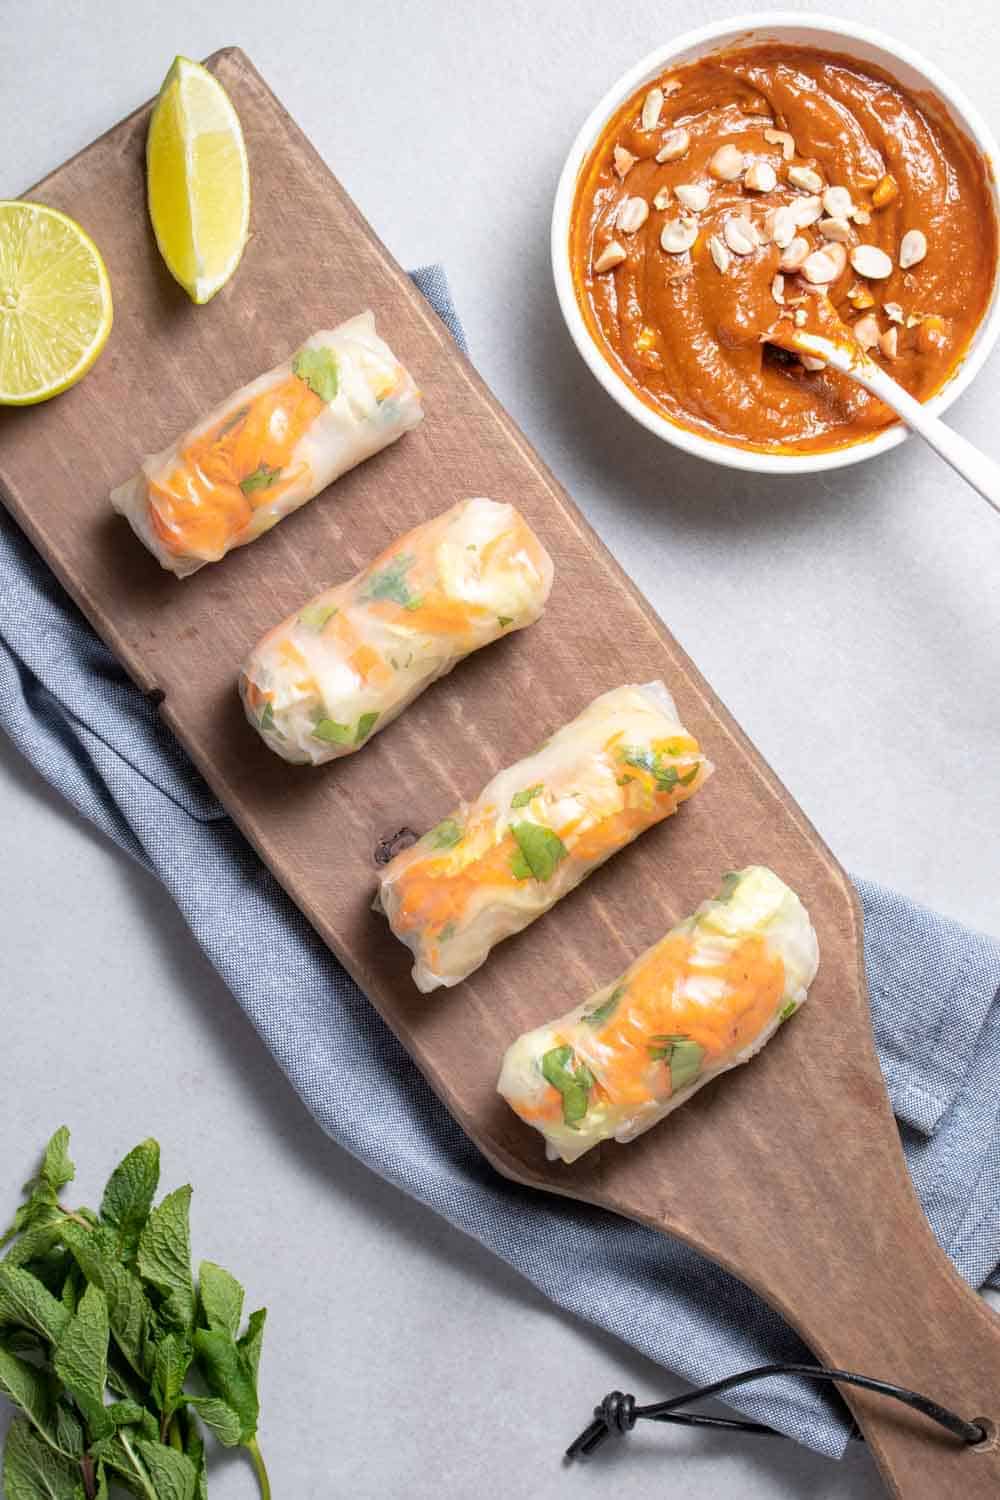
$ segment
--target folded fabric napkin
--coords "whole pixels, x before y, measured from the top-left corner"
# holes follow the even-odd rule
[[[47,780],[167,887],[198,940],[324,1130],[363,1162],[489,1247],[562,1307],[623,1338],[652,1359],[699,1385],[753,1365],[810,1358],[790,1329],[743,1285],[683,1245],[607,1213],[511,1185],[495,1173],[444,1110],[383,1022],[244,841],[151,706],[85,622],[10,519],[0,514],[0,726]],[[878,1046],[914,1181],[936,1235],[969,1283],[1000,1285],[1000,1093],[1000,944],[932,914],[869,882],[858,882],[864,909],[868,977]],[[806,1384],[782,1378],[733,1395],[731,1404],[823,1453],[839,1455],[851,1429],[846,1409]],[[430,266],[413,278],[465,347],[443,273]]]

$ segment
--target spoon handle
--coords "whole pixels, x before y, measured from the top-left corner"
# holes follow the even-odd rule
[[[888,375],[873,364],[856,370],[856,378],[873,393],[894,409],[908,426],[922,437],[947,463],[967,480],[994,509],[1000,512],[1000,465],[931,413]]]

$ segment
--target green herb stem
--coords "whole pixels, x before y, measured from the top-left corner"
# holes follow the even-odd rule
[[[123,1427],[118,1433],[118,1437],[133,1466],[136,1478],[146,1496],[151,1500],[160,1500],[153,1487],[148,1473],[139,1457],[130,1444],[126,1431]]]
[[[267,1470],[256,1437],[252,1437],[246,1445],[251,1457],[258,1482],[261,1496],[261,1500],[271,1500],[271,1489]]]

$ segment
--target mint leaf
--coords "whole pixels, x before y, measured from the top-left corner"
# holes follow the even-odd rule
[[[331,402],[337,395],[339,386],[338,365],[336,357],[330,349],[305,347],[296,354],[292,362],[292,372],[305,382],[314,393],[325,403]]]
[[[88,1282],[100,1289],[107,1297],[111,1330],[120,1349],[137,1375],[144,1375],[146,1337],[152,1318],[152,1308],[136,1275],[116,1259],[116,1243],[114,1231],[105,1227],[89,1231],[70,1221],[63,1229],[63,1236]]]
[[[181,1400],[184,1382],[193,1357],[191,1342],[183,1333],[171,1332],[162,1337],[154,1347],[151,1383],[151,1393],[155,1402],[166,1416],[171,1415]]]
[[[498,623],[501,628],[505,628],[513,622],[513,617],[502,615],[497,616]]]
[[[274,732],[275,728],[273,705],[271,701],[267,701],[259,717],[258,723],[261,731],[265,733],[270,732]]]
[[[263,1334],[267,1313],[267,1309],[259,1309],[250,1314],[246,1331],[237,1341],[238,1347],[241,1351],[256,1383],[258,1375]]]
[[[233,1408],[217,1397],[199,1397],[187,1396],[188,1403],[196,1409],[201,1419],[223,1445],[227,1447],[239,1446],[243,1440],[243,1428],[239,1417]]]
[[[3,1487],[6,1500],[77,1500],[82,1492],[80,1488],[81,1472],[77,1461],[56,1452],[37,1437],[25,1420],[16,1420],[7,1434],[3,1468]]]
[[[408,554],[400,554],[379,571],[372,575],[362,598],[373,600],[390,600],[408,608],[413,604],[414,598],[406,582],[406,574],[416,560]]]
[[[519,847],[512,852],[510,863],[512,872],[518,881],[532,878],[532,870]]]
[[[349,744],[353,737],[351,727],[328,718],[321,718],[316,724],[312,732],[314,737],[324,742],[338,744]]]
[[[263,462],[255,471],[241,480],[239,486],[244,495],[248,496],[253,493],[269,488],[275,484],[282,472],[280,467],[271,467]]]
[[[569,1127],[576,1128],[587,1112],[589,1105],[589,1095],[595,1081],[592,1074],[585,1064],[579,1063],[574,1072],[570,1066],[575,1057],[573,1049],[567,1044],[550,1050],[542,1057],[541,1066],[542,1076],[562,1094],[563,1120]]]
[[[39,1172],[25,1184],[24,1191],[29,1195],[27,1201],[16,1210],[13,1223],[0,1238],[0,1249],[17,1235],[32,1228],[60,1220],[63,1214],[57,1204],[58,1192],[75,1177],[75,1168],[68,1154],[69,1132],[66,1127],[60,1127],[47,1142]]]
[[[42,1164],[37,1177],[27,1186],[43,1185],[48,1186],[55,1195],[75,1177],[75,1166],[68,1154],[70,1133],[66,1126],[59,1128],[50,1139],[44,1151]]]
[[[59,1341],[70,1319],[70,1313],[35,1276],[24,1269],[0,1263],[0,1324],[17,1326],[32,1329],[53,1345]]]
[[[208,1500],[207,1479],[204,1444],[198,1426],[197,1419],[192,1411],[184,1410],[177,1416],[181,1426],[183,1450],[192,1463],[196,1471],[196,1500]]]
[[[512,826],[511,831],[517,843],[525,864],[536,880],[544,882],[550,879],[559,863],[568,855],[568,850],[557,835],[548,828],[529,822],[521,822]],[[516,878],[523,878],[515,869]]]
[[[652,1060],[665,1060],[670,1068],[672,1094],[685,1087],[696,1079],[700,1073],[705,1050],[702,1046],[683,1034],[654,1036],[650,1038],[649,1054]]]
[[[338,606],[332,605],[326,605],[319,602],[315,602],[307,605],[298,615],[298,622],[308,629],[320,633],[331,618],[338,614]]]
[[[195,1352],[199,1368],[211,1394],[233,1409],[240,1423],[240,1443],[247,1443],[255,1434],[259,1411],[255,1379],[246,1356],[229,1333],[220,1330],[198,1329],[194,1333]]]
[[[109,1331],[108,1305],[104,1293],[91,1284],[81,1299],[78,1310],[69,1322],[54,1352],[53,1367],[55,1374],[70,1391],[83,1414],[92,1437],[98,1439],[113,1431],[113,1424],[104,1406],[104,1395],[107,1382],[107,1362]]]
[[[146,1415],[145,1409],[137,1402],[129,1400],[125,1400],[111,1403],[107,1408],[108,1414],[116,1427],[126,1425],[135,1425],[143,1422]]]
[[[359,717],[355,737],[355,744],[361,744],[371,733],[380,716],[378,712],[366,712]]]
[[[195,1318],[195,1297],[191,1274],[190,1232],[189,1219],[191,1188],[185,1185],[169,1195],[152,1211],[140,1237],[138,1252],[138,1267],[143,1280],[155,1287],[163,1300],[159,1310],[160,1318],[169,1325],[190,1330]]]
[[[645,747],[632,747],[621,750],[619,757],[624,763],[645,771],[653,776],[656,782],[656,791],[663,793],[671,792],[678,784],[688,786],[697,778],[700,768],[698,764],[681,776],[675,766],[664,761],[660,753]]]
[[[426,842],[434,849],[445,849],[454,847],[462,838],[464,834],[464,829],[457,819],[450,817],[444,819],[432,828],[424,837]]]
[[[510,805],[512,809],[518,809],[527,806],[537,796],[544,790],[544,785],[540,783],[516,793],[512,799]]]
[[[581,1018],[594,1027],[601,1025],[613,1015],[625,993],[625,988],[619,985],[604,1003]]]
[[[75,1412],[60,1400],[54,1406],[51,1424],[52,1437],[56,1447],[69,1456],[78,1457],[83,1454],[86,1446],[85,1434],[81,1423]]]
[[[116,1232],[120,1255],[128,1264],[134,1260],[142,1230],[148,1218],[159,1181],[160,1153],[158,1142],[148,1138],[134,1148],[115,1169],[106,1186],[100,1208],[100,1220]]]
[[[0,1345],[0,1393],[21,1409],[43,1435],[48,1435],[52,1412],[47,1375],[41,1368],[18,1357]]]
[[[786,1003],[782,1009],[779,1016],[779,1022],[785,1022],[790,1016],[794,1014],[799,1007],[795,1000]]]
[[[144,1438],[138,1438],[135,1442],[135,1447],[150,1477],[156,1500],[195,1500],[197,1483],[197,1472],[190,1458],[175,1449]]]
[[[199,1269],[199,1299],[204,1320],[209,1328],[227,1332],[235,1339],[238,1334],[244,1298],[244,1288],[230,1273],[214,1263],[203,1261]]]
[[[105,1468],[103,1463],[98,1462],[95,1472],[97,1483],[94,1500],[109,1500],[109,1491]]]
[[[17,1243],[13,1245],[4,1258],[4,1264],[10,1266],[25,1266],[45,1254],[63,1239],[64,1216],[57,1208],[48,1222],[35,1224],[21,1232],[21,1236]],[[19,1232],[15,1227],[10,1232],[11,1236]]]

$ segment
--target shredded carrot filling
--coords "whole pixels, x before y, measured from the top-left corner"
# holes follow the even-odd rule
[[[149,481],[150,521],[162,544],[177,555],[221,555],[249,525],[256,510],[280,497],[304,473],[304,464],[290,464],[296,447],[325,404],[304,381],[293,374],[221,420],[216,426],[192,440],[181,450],[180,461],[163,481]]]

